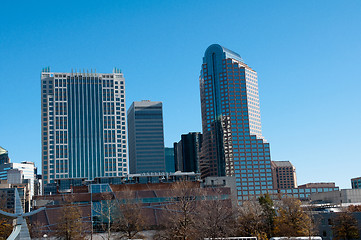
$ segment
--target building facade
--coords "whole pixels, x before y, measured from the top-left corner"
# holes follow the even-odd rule
[[[49,68],[44,68],[41,74],[41,103],[42,145],[42,172],[44,184],[52,183],[55,179],[70,178],[83,178],[92,179],[105,176],[121,176],[127,173],[127,147],[125,105],[125,84],[123,75],[119,69],[114,69],[113,73],[77,72],[66,73],[62,72],[51,72]]]
[[[166,172],[175,172],[175,161],[174,152],[174,148],[171,148],[165,147],[165,162]]]
[[[356,177],[358,178],[352,178],[351,181],[351,185],[352,189],[360,189],[361,187],[361,177]]]
[[[273,179],[273,185],[274,189],[288,189],[297,188],[296,170],[292,163],[288,161],[272,161],[271,163]]]
[[[32,162],[24,161],[20,163],[12,163],[0,164],[0,179],[3,180],[7,180],[9,184],[18,184],[29,183],[29,185],[30,197],[34,196],[34,180],[36,176],[36,168],[34,163]]]
[[[200,153],[202,145],[202,134],[198,132],[193,132],[181,135],[181,139],[178,143],[174,143],[175,159],[175,163],[176,171],[188,172],[192,172],[199,173],[200,171]]]
[[[312,202],[320,203],[335,204],[347,206],[349,204],[354,204],[359,205],[361,202],[361,189],[340,189],[342,190],[337,189],[337,190],[325,192],[319,192],[313,193],[310,197]]]
[[[335,188],[336,186],[337,185],[333,182],[315,182],[313,183],[309,183],[303,184],[298,186],[298,188]]]
[[[133,102],[127,113],[128,125],[129,156],[129,167],[130,173],[163,172],[165,171],[164,135],[163,128],[163,117],[162,102],[155,102],[147,100],[144,100],[139,102]]]
[[[188,207],[194,208],[199,206],[198,202],[213,201],[218,201],[217,207],[222,206],[222,211],[229,207],[235,206],[231,186],[231,182],[227,180],[225,184],[219,185],[213,185],[203,184],[196,178],[183,178],[189,174],[185,174],[179,178],[171,178],[165,177],[166,181],[158,182],[150,182],[126,184],[99,183],[91,184],[87,186],[79,186],[79,188],[73,188],[71,193],[67,194],[68,198],[65,198],[63,194],[55,194],[44,196],[37,196],[34,200],[34,208],[46,207],[46,209],[34,215],[31,219],[32,222],[38,222],[47,230],[53,230],[59,218],[59,213],[64,205],[68,203],[66,199],[69,199],[79,207],[83,223],[94,224],[93,229],[96,233],[100,214],[99,208],[106,207],[106,203],[114,201],[118,204],[123,204],[125,199],[130,199],[130,202],[139,204],[142,215],[147,226],[163,226],[169,222],[169,213],[174,210],[173,206],[181,199],[185,199]],[[117,211],[110,211],[111,215],[116,217]],[[88,225],[89,234],[92,228]],[[222,202],[227,203],[223,207]],[[139,177],[145,177],[139,174]],[[112,206],[116,206],[114,202]]]
[[[269,145],[262,136],[258,86],[257,72],[244,63],[240,55],[217,44],[210,45],[205,53],[200,74],[200,91],[202,118],[203,140],[201,159],[201,169],[202,177],[211,176],[235,176],[237,187],[239,201],[246,200],[273,190],[273,185],[271,167],[270,149]]]
[[[8,154],[8,151],[0,146],[0,164],[9,163],[10,161]]]
[[[15,203],[15,188],[17,188],[21,201],[24,212],[29,212],[31,208],[31,200],[30,187],[30,183],[28,182],[17,184],[13,184],[7,183],[7,180],[0,180],[0,197],[2,200],[2,208],[3,208],[7,209],[10,213],[14,211]]]

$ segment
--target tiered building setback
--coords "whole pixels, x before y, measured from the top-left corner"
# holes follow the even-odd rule
[[[211,176],[236,176],[237,191],[239,200],[246,200],[273,190],[271,166],[270,149],[269,145],[262,136],[258,86],[257,72],[251,68],[241,59],[240,55],[217,44],[213,44],[206,50],[200,75],[200,88],[202,119],[203,137],[203,141],[201,161],[201,169],[202,177]]]

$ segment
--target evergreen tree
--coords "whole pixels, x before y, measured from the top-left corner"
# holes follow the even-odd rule
[[[268,194],[265,194],[258,199],[261,206],[263,210],[263,214],[265,223],[265,230],[268,238],[271,238],[274,228],[274,220],[276,216],[276,212],[274,208],[274,205],[272,200]]]

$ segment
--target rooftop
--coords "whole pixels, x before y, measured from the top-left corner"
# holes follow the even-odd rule
[[[273,164],[277,167],[293,167],[292,163],[289,161],[272,161]]]

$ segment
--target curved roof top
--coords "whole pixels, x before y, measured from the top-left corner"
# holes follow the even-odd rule
[[[226,58],[230,58],[243,62],[243,60],[239,54],[222,46],[218,44],[212,44],[207,48],[206,53],[209,51],[214,51],[212,52],[221,51],[224,53],[224,57]]]

